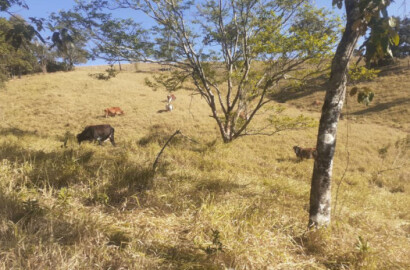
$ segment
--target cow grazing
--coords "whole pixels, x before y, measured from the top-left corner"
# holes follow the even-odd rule
[[[109,116],[123,115],[124,113],[124,111],[119,107],[112,107],[104,109],[106,119]]]
[[[317,151],[316,148],[303,148],[296,146],[293,147],[293,148],[296,155],[300,160],[303,160],[304,158],[308,159],[312,158],[316,159],[317,155]]]
[[[166,111],[172,111],[173,109],[173,105],[171,103],[167,103],[165,107]]]
[[[82,141],[86,141],[87,140],[91,142],[94,141],[98,141],[99,145],[100,145],[105,141],[109,139],[112,145],[114,146],[116,145],[114,139],[114,128],[109,125],[96,125],[92,126],[88,126],[80,133],[77,136],[78,143],[81,144]]]
[[[169,94],[171,95],[167,95],[167,102],[170,103],[175,100],[176,100],[176,96],[173,94]]]

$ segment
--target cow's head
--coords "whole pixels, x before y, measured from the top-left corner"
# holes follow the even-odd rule
[[[86,140],[86,138],[84,138],[84,132],[83,132],[81,133],[80,133],[76,135],[78,143],[79,144],[81,144],[82,141]]]

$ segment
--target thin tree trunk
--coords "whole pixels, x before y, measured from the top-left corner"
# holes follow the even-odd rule
[[[47,60],[43,59],[41,61],[41,65],[42,73],[45,74],[47,73]]]
[[[345,0],[346,15],[347,19],[345,31],[339,44],[332,62],[330,77],[321,116],[317,141],[317,150],[318,154],[314,164],[310,196],[309,227],[321,227],[326,226],[330,223],[331,213],[331,185],[333,162],[336,144],[337,125],[344,101],[345,97],[347,78],[348,65],[360,34],[360,30],[352,28],[354,22],[360,18],[360,12],[358,6],[359,0]]]

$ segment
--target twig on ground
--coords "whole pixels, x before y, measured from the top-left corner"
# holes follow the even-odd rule
[[[176,135],[181,133],[180,130],[176,130],[176,132],[172,135],[171,136],[167,141],[158,154],[153,164],[153,170],[155,171],[160,157],[166,147],[169,143]]]
[[[155,171],[159,161],[159,159],[165,149],[172,139],[178,134],[192,142],[199,144],[199,142],[194,139],[193,139],[188,136],[183,134],[180,130],[176,130],[170,137],[160,151],[157,156],[153,164],[153,170]]]

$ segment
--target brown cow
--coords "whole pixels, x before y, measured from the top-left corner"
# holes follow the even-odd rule
[[[119,107],[112,107],[104,109],[106,119],[109,116],[123,115],[124,113],[124,111]]]
[[[293,147],[293,148],[296,155],[300,160],[303,160],[304,158],[308,159],[313,158],[315,159],[317,156],[317,152],[316,148],[303,148],[296,146]]]

